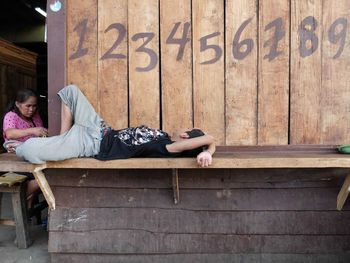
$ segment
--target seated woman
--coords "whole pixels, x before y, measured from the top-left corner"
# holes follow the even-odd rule
[[[15,99],[9,103],[3,120],[3,136],[5,143],[4,142],[5,147],[8,152],[14,152],[13,146],[19,143],[24,142],[33,137],[47,136],[48,132],[46,128],[43,127],[43,123],[38,112],[37,105],[37,95],[33,90],[27,89],[20,89],[17,93]],[[28,207],[31,208],[33,199],[39,191],[39,187],[32,174],[27,174],[29,179],[27,186],[27,193]]]
[[[105,160],[136,157],[160,157],[183,156],[197,156],[198,164],[203,167],[209,166],[212,162],[212,155],[215,151],[214,137],[203,134],[192,135],[197,131],[182,133],[177,140],[173,140],[163,131],[142,126],[115,131],[109,128],[95,111],[87,99],[79,89],[75,85],[70,85],[57,92],[62,101],[61,112],[61,130],[60,135],[54,136],[47,138],[32,138],[21,144],[16,147],[16,154],[32,163],[39,164],[49,161],[54,161],[63,160],[76,157],[95,157],[101,160]],[[140,137],[141,134],[145,135]]]

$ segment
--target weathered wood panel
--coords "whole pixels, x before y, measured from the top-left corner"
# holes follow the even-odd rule
[[[291,54],[290,107],[290,144],[321,144],[321,114],[322,110],[321,99],[322,87],[321,50],[322,28],[321,24],[322,18],[322,0],[312,1],[304,1],[292,0],[291,3]]]
[[[337,2],[331,1],[323,1],[322,24],[324,32],[322,40],[322,99],[321,97],[322,112],[321,133],[322,143],[341,144],[350,140],[350,119],[349,110],[350,76],[349,72],[350,64],[350,51],[348,41],[350,15],[349,8],[349,1],[342,0]]]
[[[266,0],[264,1],[259,1],[259,64],[258,68],[259,76],[258,99],[258,144],[264,145],[267,144],[288,144],[289,89],[289,42],[290,0]]]
[[[146,0],[142,1],[134,0],[128,0],[128,20],[129,52],[129,93],[130,125],[133,126],[144,124],[157,128],[160,127],[160,100],[159,60],[159,13],[158,0]]]
[[[218,144],[224,144],[225,138],[225,111],[224,86],[225,88],[224,63],[224,1],[220,0],[192,0],[192,12],[193,22],[192,26],[193,32],[193,73],[194,77],[193,81],[194,85],[194,126],[202,129],[215,137]]]
[[[217,189],[224,188],[228,189],[237,188],[267,188],[271,189],[282,188],[316,188],[339,187],[342,179],[347,175],[347,170],[321,169],[309,169],[305,170],[285,169],[281,170],[269,169],[250,170],[242,169],[232,170],[217,169],[213,170],[179,170],[180,189]],[[172,174],[171,170],[139,170],[136,172],[132,170],[87,170],[71,169],[67,170],[46,170],[46,174],[51,186],[82,187],[92,187],[97,188],[101,187],[110,188],[172,188],[172,183],[171,178]]]
[[[192,72],[192,42],[191,19],[191,1],[187,0],[180,0],[176,1],[170,0],[162,0],[160,3],[160,18],[161,40],[161,55],[162,107],[162,128],[173,133],[179,129],[188,129],[193,127]]]
[[[190,254],[156,255],[102,255],[90,254],[86,255],[82,254],[52,254],[51,263],[67,262],[74,263],[78,263],[82,262],[89,263],[113,263],[117,262],[130,263],[176,263],[180,262],[185,263],[213,262],[228,263],[258,263],[296,263],[294,262],[303,263],[348,263],[350,259],[350,255],[346,253],[332,254],[266,254],[262,253],[254,254],[207,254],[203,253],[201,254]]]
[[[225,103],[226,107],[226,145],[257,145],[257,140],[257,76],[258,72],[257,63],[257,49],[256,45],[257,41],[257,0],[227,0],[226,3],[226,83],[226,99]]]
[[[82,2],[71,0],[67,0],[67,63],[67,83],[76,85],[80,88],[96,110],[97,112],[99,103],[98,89],[97,58],[98,31],[97,24],[98,0],[87,0]]]
[[[298,254],[317,253],[324,253],[325,250],[329,253],[342,253],[350,248],[350,235],[344,235],[340,236],[326,235],[309,236],[307,235],[289,235],[285,236],[275,235],[258,235],[202,234],[194,234],[154,233],[147,231],[119,230],[115,231],[111,230],[100,230],[102,231],[84,232],[51,232],[49,242],[49,252],[78,253],[98,253],[107,254],[111,253],[136,254],[171,253],[214,253],[218,254],[225,253],[294,253]]]
[[[85,232],[107,230],[139,230],[157,233],[200,234],[229,234],[244,235],[244,234],[255,235],[350,235],[350,211],[337,212],[317,211],[237,211],[232,212],[224,211],[193,211],[174,208],[162,209],[132,208],[59,208],[50,212],[50,232]]]
[[[129,32],[125,39],[118,28],[107,28],[122,17],[116,14],[107,2],[90,1],[83,4],[67,1],[67,64],[68,83],[73,82],[82,88],[94,106],[100,108],[103,116],[114,126],[125,126],[127,117],[132,121],[126,124],[136,125],[143,123],[163,128],[172,133],[176,129],[188,127],[193,125],[202,128],[215,136],[220,144],[283,144],[292,143],[323,144],[327,143],[336,144],[347,142],[350,127],[347,123],[348,63],[347,33],[349,16],[349,3],[344,0],[338,3],[330,1],[298,1],[294,0],[264,1],[216,0],[192,1],[192,8],[188,7],[191,1],[161,1],[151,0],[125,4],[118,7],[118,14],[128,12],[128,19],[119,24]],[[110,55],[126,55],[127,59],[117,58],[100,60],[107,48],[111,50]],[[129,113],[125,102],[112,104],[118,99],[125,100],[128,91],[130,95]],[[113,75],[110,65],[123,65]],[[124,69],[129,58],[130,62],[127,75]],[[112,114],[108,109],[121,106]],[[66,55],[65,49],[60,49],[61,54],[61,58]],[[52,114],[58,115],[59,109],[52,109]],[[58,74],[57,78],[64,79],[64,74]],[[56,89],[49,98],[55,98]],[[193,65],[193,80],[190,74]],[[57,103],[49,107],[60,107]],[[191,31],[193,38],[191,47]]]
[[[106,188],[102,190],[98,188],[77,188],[53,187],[53,191],[56,198],[56,202],[57,206],[70,207],[111,207],[109,208],[132,207],[165,208],[170,207],[181,209],[200,210],[218,210],[227,211],[240,210],[244,211],[253,210],[261,211],[266,210],[272,211],[279,210],[315,210],[336,211],[336,200],[339,188],[311,188],[289,189],[219,189],[215,190],[211,189],[203,189],[194,191],[187,189],[180,189],[181,202],[175,206],[172,199],[172,189],[135,189],[131,191],[127,189],[122,189]],[[344,211],[349,209],[348,202],[343,209]]]
[[[127,32],[128,16],[127,0],[109,0],[105,1],[100,1],[98,5],[98,73],[99,111],[102,117],[108,124],[117,129],[123,128],[128,126],[128,65],[127,61],[128,55],[128,44],[126,36]]]

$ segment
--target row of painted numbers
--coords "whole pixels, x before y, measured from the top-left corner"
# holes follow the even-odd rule
[[[319,45],[319,39],[316,33],[318,26],[318,22],[313,16],[308,16],[303,20],[299,26],[298,32],[300,41],[299,44],[299,52],[301,57],[311,56],[317,49]],[[280,41],[286,37],[285,24],[282,18],[277,18],[265,26],[265,32],[272,30],[272,37],[263,44],[263,48],[269,48],[268,52],[263,58],[272,61],[284,53],[278,47]],[[252,17],[243,22],[238,29],[233,39],[232,52],[233,58],[237,60],[243,60],[251,53],[254,47],[254,40],[250,38],[241,40],[241,35],[248,25],[252,26]],[[344,50],[347,35],[348,21],[346,18],[342,17],[337,19],[332,23],[327,32],[328,40],[330,43],[339,45],[338,51],[334,54],[333,59],[339,58]],[[140,72],[150,71],[156,67],[158,62],[158,56],[156,52],[147,46],[156,35],[152,32],[143,32],[135,34],[131,38],[132,42],[142,39],[143,44],[134,51],[137,52],[142,52],[147,54],[150,58],[149,63],[146,67],[137,67],[136,70]],[[179,39],[174,36],[179,32],[182,22],[176,22],[165,43],[179,45],[176,61],[183,60],[184,51],[186,46],[190,41],[189,35],[190,27],[190,22],[183,23],[182,30],[182,35]],[[126,27],[120,23],[112,23],[103,33],[107,33],[112,30],[116,30],[118,34],[116,39],[111,47],[101,56],[100,60],[111,59],[125,59],[126,55],[117,52],[117,49],[124,40],[127,34]],[[70,56],[70,60],[78,59],[88,54],[88,48],[84,47],[87,31],[88,33],[88,19],[83,19],[73,30],[78,34],[79,38],[76,48]],[[200,47],[200,52],[205,52],[211,49],[214,53],[213,59],[201,62],[200,64],[213,64],[221,59],[224,50],[218,45],[208,43],[210,39],[220,36],[221,32],[214,32],[214,33],[204,36],[199,39]]]

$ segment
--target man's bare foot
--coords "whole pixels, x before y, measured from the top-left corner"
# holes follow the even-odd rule
[[[8,140],[10,141],[6,141],[3,145],[4,147],[7,151],[7,152],[11,153],[15,153],[17,147],[22,144],[22,142],[14,140]]]

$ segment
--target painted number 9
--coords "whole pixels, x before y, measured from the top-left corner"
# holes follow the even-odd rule
[[[333,59],[339,58],[344,49],[346,39],[348,22],[347,19],[342,17],[335,20],[329,29],[328,34],[328,38],[331,43],[336,44],[340,41],[340,45],[339,48],[337,52],[333,57]],[[337,33],[337,28],[339,28],[339,29]]]

